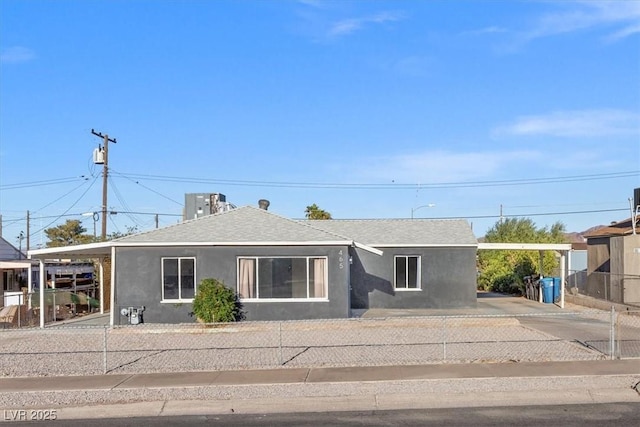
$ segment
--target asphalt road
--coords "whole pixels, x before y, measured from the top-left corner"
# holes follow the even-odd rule
[[[547,427],[557,426],[568,427],[613,427],[638,425],[640,418],[640,403],[614,403],[592,405],[522,406],[474,408],[436,409],[389,411],[343,412],[248,415],[237,414],[202,416],[161,417],[114,419],[69,420],[22,422],[5,421],[7,426],[62,426],[77,427],[90,425],[94,427],[165,427],[169,426],[184,427],[218,426],[235,427],[270,426],[286,427],[327,426],[471,426],[477,427],[492,426],[507,426],[530,427],[543,425]]]

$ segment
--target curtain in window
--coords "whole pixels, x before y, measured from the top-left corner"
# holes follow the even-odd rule
[[[325,293],[326,286],[325,279],[326,259],[316,258],[314,261],[314,293],[313,297],[318,298],[326,298],[326,291]]]
[[[255,298],[255,259],[240,259],[239,264],[240,273],[239,271],[240,278],[239,281],[240,286],[239,293],[242,298]]]

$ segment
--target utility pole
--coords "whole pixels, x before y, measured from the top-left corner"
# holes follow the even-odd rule
[[[103,161],[104,159],[103,167],[102,212],[102,221],[101,240],[104,241],[106,240],[107,228],[107,193],[108,171],[108,143],[111,142],[115,143],[117,142],[115,138],[109,138],[107,134],[101,134],[100,132],[96,132],[93,128],[90,132],[94,135],[103,138],[104,150]]]
[[[30,213],[27,209],[26,224],[26,251],[28,252],[30,249]]]

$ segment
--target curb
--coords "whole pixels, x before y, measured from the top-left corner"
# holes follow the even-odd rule
[[[35,415],[48,413],[58,420],[120,418],[223,415],[236,414],[303,413],[324,412],[365,411],[481,407],[518,406],[540,406],[576,404],[640,403],[640,397],[634,389],[607,389],[595,390],[573,389],[543,393],[536,391],[469,393],[460,393],[446,394],[433,393],[421,395],[409,394],[368,394],[357,396],[338,396],[300,397],[295,399],[267,398],[220,400],[185,400],[159,401],[67,407],[46,410],[40,409],[4,409],[4,417],[0,421],[21,421],[30,420]]]

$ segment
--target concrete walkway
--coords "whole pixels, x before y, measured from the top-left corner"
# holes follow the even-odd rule
[[[640,381],[640,360],[605,361],[514,363],[328,368],[275,369],[153,374],[126,374],[70,377],[0,378],[0,411],[5,413],[26,408],[44,408],[55,411],[57,419],[69,419],[138,416],[193,415],[240,413],[347,411],[457,407],[606,403],[619,402],[640,402],[637,386]],[[70,396],[89,396],[95,393],[96,400],[77,404],[63,403]],[[10,401],[21,402],[12,406]]]

